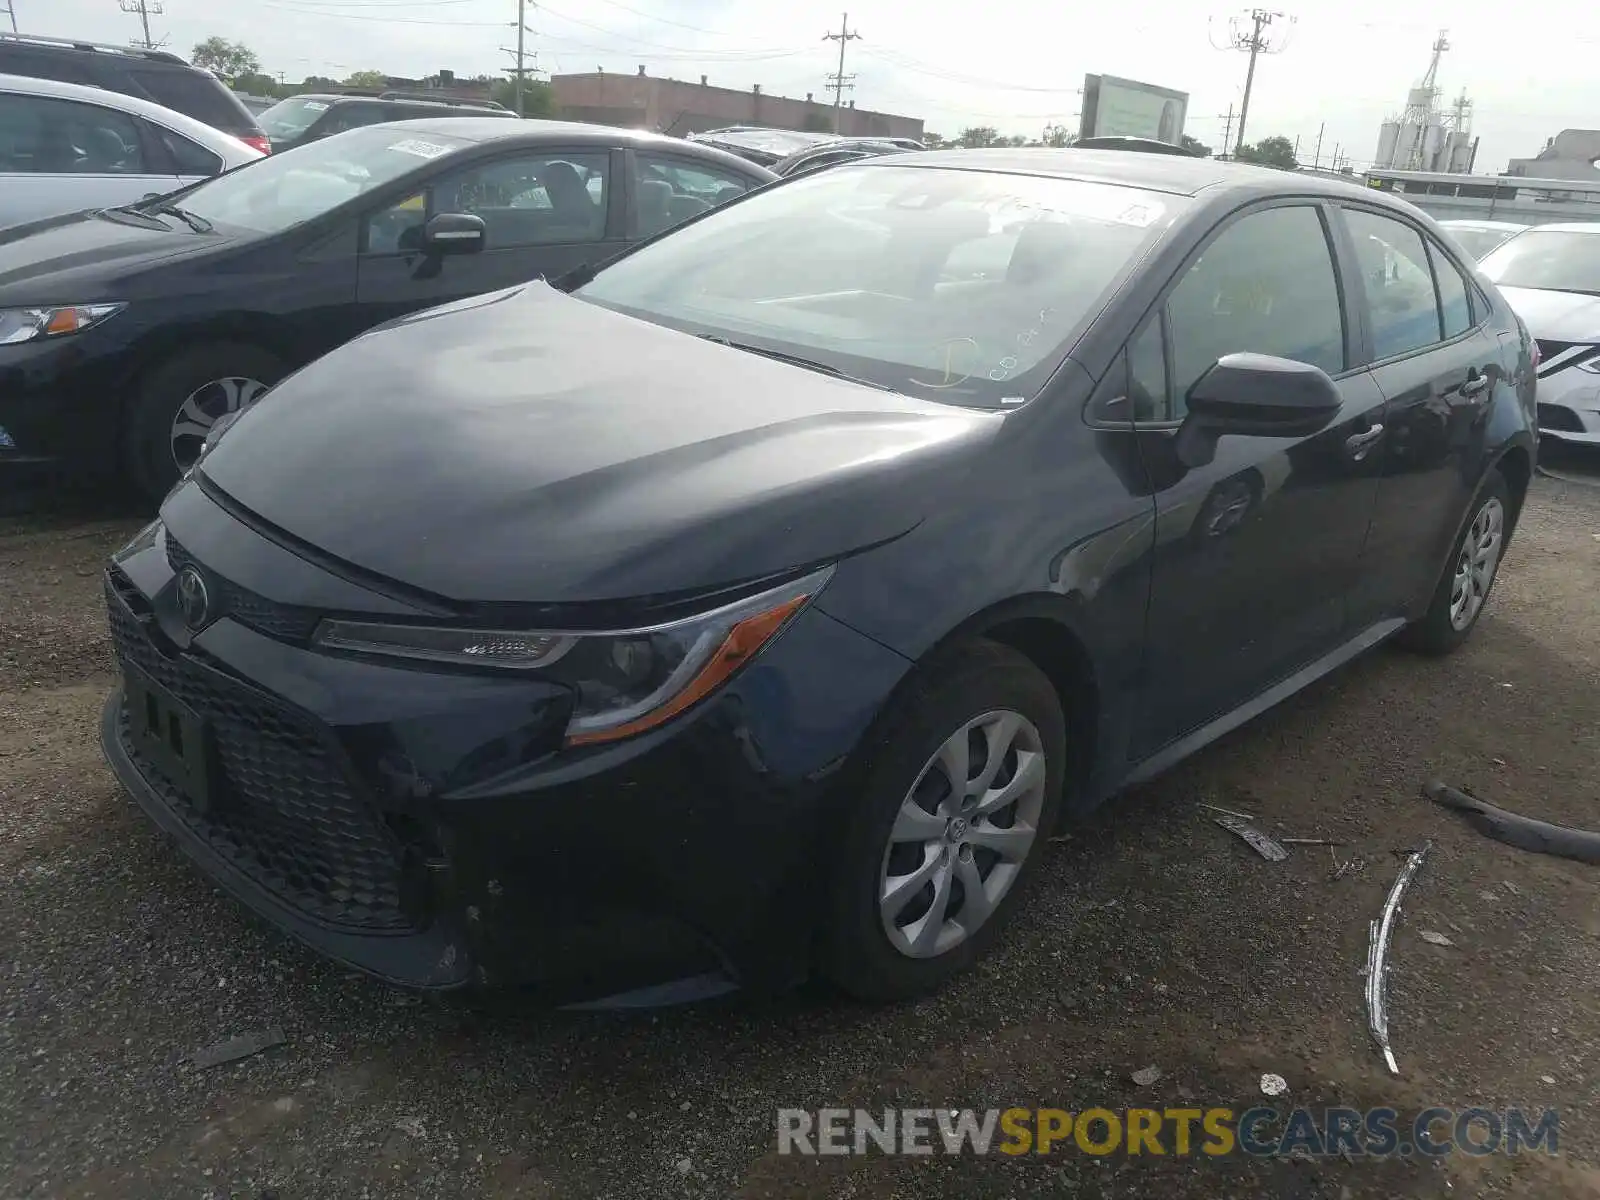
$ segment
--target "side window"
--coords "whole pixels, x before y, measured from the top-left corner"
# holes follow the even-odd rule
[[[1159,313],[1130,341],[1128,349],[1129,393],[1132,409],[1132,419],[1139,422],[1164,422],[1179,419],[1169,389]]]
[[[1257,211],[1235,221],[1210,243],[1176,286],[1167,301],[1168,330],[1172,352],[1172,401],[1167,419],[1180,420],[1186,412],[1184,398],[1194,383],[1223,355],[1239,352],[1258,352],[1310,363],[1334,375],[1345,368],[1344,325],[1331,252],[1319,212],[1311,206],[1293,205]]]
[[[224,162],[218,155],[174,132],[159,126],[150,126],[170,154],[178,174],[188,176],[212,176],[221,172]]]
[[[739,196],[751,188],[751,182],[741,175],[709,165],[647,153],[639,153],[636,157],[639,184],[638,195],[638,235],[648,237]]]
[[[366,221],[365,254],[382,255],[417,251],[422,248],[421,233],[427,217],[427,192],[418,192],[372,215]]]
[[[0,94],[0,171],[35,173],[142,174],[146,169],[138,128],[133,118],[117,111],[95,105],[43,97]]]
[[[1444,338],[1449,339],[1466,332],[1474,324],[1467,282],[1456,267],[1443,251],[1430,241],[1428,247],[1438,285]]]
[[[1372,315],[1374,354],[1379,360],[1421,349],[1441,341],[1441,321],[1432,272],[1420,232],[1398,221],[1365,210],[1345,210]]]

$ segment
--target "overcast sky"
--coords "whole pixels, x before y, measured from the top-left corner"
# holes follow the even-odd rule
[[[1432,40],[1447,25],[1450,43],[1438,76],[1448,100],[1465,90],[1475,102],[1474,130],[1482,139],[1477,171],[1501,171],[1510,157],[1531,155],[1563,127],[1600,127],[1600,33],[1592,0],[1526,0],[1513,7],[1410,0],[1301,0],[1271,30],[1283,50],[1259,61],[1246,138],[1299,137],[1302,159],[1310,161],[1322,122],[1324,162],[1337,146],[1359,167],[1374,155],[1381,120],[1398,110],[1428,65]],[[852,0],[850,23],[863,34],[846,51],[857,106],[925,118],[928,129],[948,137],[977,124],[1035,136],[1048,121],[1074,126],[1085,72],[1118,75],[1191,93],[1187,132],[1220,147],[1226,110],[1241,100],[1247,55],[1225,49],[1234,8],[1178,0],[1062,5],[1016,0],[945,6],[910,0]],[[841,13],[817,5],[716,0],[557,0],[555,7],[528,3],[528,43],[546,72],[636,71],[691,80],[704,73],[717,85],[788,95],[821,94],[838,52],[822,35],[839,27]],[[151,18],[152,34],[182,54],[213,33],[248,44],[270,71],[294,81],[314,73],[339,77],[367,67],[413,77],[449,68],[461,75],[498,71],[513,61],[501,48],[515,45],[516,0],[160,0],[166,11]],[[14,0],[21,31],[123,42],[138,35],[138,17],[120,12],[117,0]]]

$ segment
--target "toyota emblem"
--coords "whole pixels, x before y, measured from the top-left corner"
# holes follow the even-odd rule
[[[204,578],[194,566],[185,566],[179,574],[177,582],[177,605],[186,625],[192,630],[197,630],[206,624],[210,615],[210,597]]]

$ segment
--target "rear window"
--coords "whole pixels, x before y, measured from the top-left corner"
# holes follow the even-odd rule
[[[148,98],[218,129],[231,133],[256,133],[257,129],[254,119],[246,108],[217,80],[200,72],[188,70],[158,70],[131,68],[128,72],[134,83]]]

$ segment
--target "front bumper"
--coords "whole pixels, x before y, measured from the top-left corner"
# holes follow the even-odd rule
[[[325,955],[394,983],[421,988],[506,985],[531,990],[556,1003],[620,997],[689,980],[690,994],[739,986],[769,991],[798,981],[809,961],[822,834],[841,799],[841,767],[908,663],[816,610],[808,610],[720,693],[664,728],[618,745],[578,752],[560,750],[566,697],[538,681],[422,671],[320,654],[295,643],[291,624],[264,634],[260,612],[242,605],[189,639],[175,622],[172,558],[187,554],[163,532],[110,569],[106,597],[122,669],[153,680],[207,722],[214,782],[210,810],[200,811],[141,748],[122,688],[107,702],[101,733],[109,764],[146,812],[209,877],[258,915]],[[258,536],[235,522],[226,539],[235,547]]]
[[[1538,380],[1537,402],[1539,434],[1543,437],[1571,444],[1600,446],[1600,376],[1571,367]]]
[[[81,334],[57,340],[0,347],[0,480],[105,472],[115,467],[118,432],[121,418],[123,357],[120,346],[104,338],[101,331],[93,328]]]

